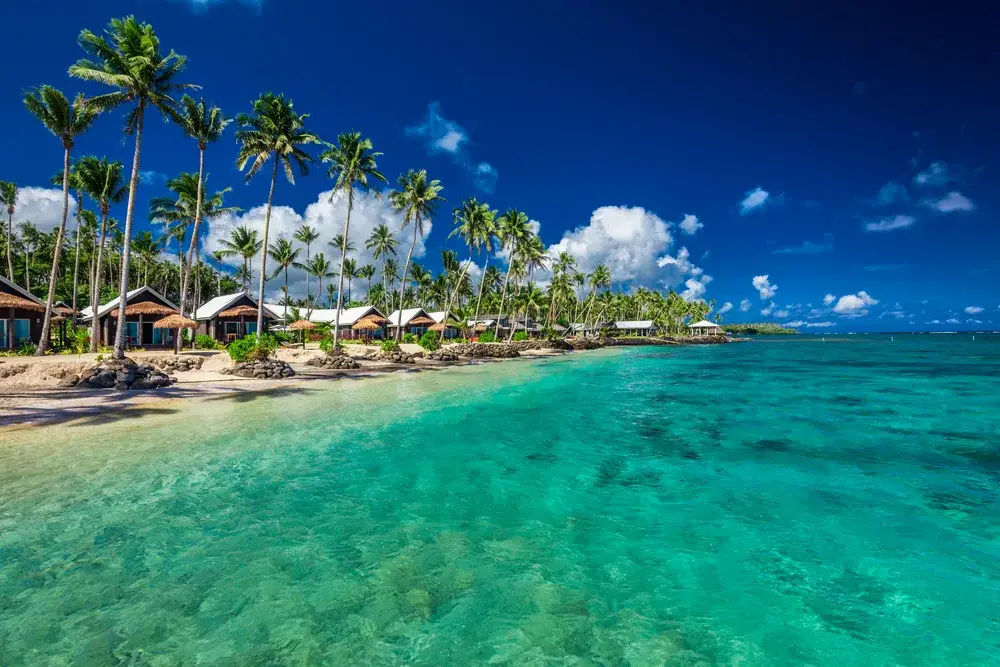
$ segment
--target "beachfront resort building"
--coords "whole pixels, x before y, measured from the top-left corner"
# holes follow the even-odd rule
[[[197,335],[207,335],[222,343],[228,343],[257,332],[258,304],[255,298],[243,291],[216,297],[199,307],[193,318],[199,323]],[[264,308],[264,327],[265,333],[276,318],[268,307]]]
[[[706,320],[703,320],[688,326],[692,336],[725,335],[722,327],[715,323],[710,322]]]
[[[412,309],[398,310],[394,311],[388,318],[388,329],[390,335],[394,335],[397,327],[402,327],[403,334],[412,334],[419,337],[437,322],[422,308],[410,308]]]
[[[656,333],[656,328],[652,320],[644,320],[640,321],[616,321],[613,326],[616,335],[637,336],[654,336]]]
[[[442,338],[447,339],[453,339],[460,335],[459,327],[453,326],[456,324],[461,324],[461,320],[452,312],[447,313],[447,318],[445,311],[435,311],[427,313],[430,318],[434,320],[435,324],[430,327],[430,330],[437,331],[442,334]]]
[[[127,304],[125,310],[125,323],[126,345],[130,347],[159,348],[172,348],[176,330],[155,328],[153,323],[169,315],[179,314],[178,307],[147,285],[127,292]],[[116,297],[96,309],[98,345],[110,346],[114,342],[120,310],[118,306],[120,298]],[[81,323],[85,326],[91,326],[94,316],[89,306],[81,311]]]
[[[41,300],[4,277],[0,275],[0,349],[16,349],[27,343],[37,344],[41,339],[45,305]]]
[[[380,339],[385,337],[387,320],[382,312],[376,307],[372,305],[366,305],[341,310],[339,320],[339,337],[345,339]],[[336,320],[337,309],[323,309],[299,307],[298,312],[300,318],[318,324],[325,324],[330,325],[331,331]],[[285,306],[278,304],[265,304],[266,310],[274,314],[279,319],[284,318]]]

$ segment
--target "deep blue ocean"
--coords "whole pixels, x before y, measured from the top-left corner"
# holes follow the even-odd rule
[[[56,427],[0,433],[0,665],[121,666],[424,665],[1000,665],[1000,335],[894,335],[761,338],[744,344],[682,348],[624,348],[369,379],[314,382],[278,393],[168,402]]]

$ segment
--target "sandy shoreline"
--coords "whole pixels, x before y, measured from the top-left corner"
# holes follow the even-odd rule
[[[119,412],[132,408],[153,404],[164,406],[193,399],[236,397],[242,394],[277,394],[310,384],[348,379],[356,380],[401,372],[409,373],[445,370],[451,368],[500,362],[496,359],[463,360],[457,363],[446,363],[423,360],[413,364],[367,364],[356,370],[329,370],[306,365],[304,361],[322,354],[319,350],[281,350],[280,357],[294,368],[296,375],[292,378],[277,380],[248,379],[223,374],[218,371],[227,365],[229,358],[216,354],[206,360],[201,370],[175,373],[178,381],[174,386],[152,390],[124,392],[96,389],[60,388],[55,386],[63,369],[78,371],[93,365],[93,359],[70,357],[46,357],[36,360],[8,358],[3,361],[13,365],[29,364],[31,368],[11,377],[0,379],[0,433],[82,420],[95,424],[121,419]],[[521,353],[522,360],[567,353],[551,350],[529,350]],[[366,350],[359,347],[354,354],[363,354]],[[134,356],[156,356],[149,353]]]

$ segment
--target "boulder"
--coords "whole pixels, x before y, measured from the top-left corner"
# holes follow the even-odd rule
[[[450,346],[447,350],[455,355],[464,357],[475,358],[513,358],[521,356],[519,352],[513,344],[501,343],[467,343],[465,344]]]
[[[84,388],[114,389],[122,391],[134,389],[143,390],[168,386],[176,382],[176,378],[171,378],[148,363],[138,364],[129,358],[122,360],[108,360],[82,372],[77,378],[66,378],[60,382],[60,387],[74,386]]]
[[[241,377],[259,379],[277,379],[291,377],[295,374],[294,370],[285,362],[275,359],[262,360],[243,362],[237,364],[227,371],[227,373]]]
[[[310,359],[304,363],[310,366],[335,370],[352,369],[356,369],[360,367],[357,361],[348,355],[343,353],[333,353]]]

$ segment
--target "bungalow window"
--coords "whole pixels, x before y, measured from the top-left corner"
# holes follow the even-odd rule
[[[174,337],[174,330],[170,329],[162,329],[154,328],[152,336],[152,345],[168,345],[173,343]]]
[[[26,319],[15,319],[13,327],[13,345],[10,347],[16,347],[26,342],[31,342],[30,337],[30,320]]]
[[[139,346],[139,322],[126,321],[126,344],[129,346]]]
[[[225,332],[227,336],[239,337],[239,322],[234,322],[226,321],[225,324]]]
[[[256,322],[245,322],[246,335],[250,335],[256,333],[257,329]]]

